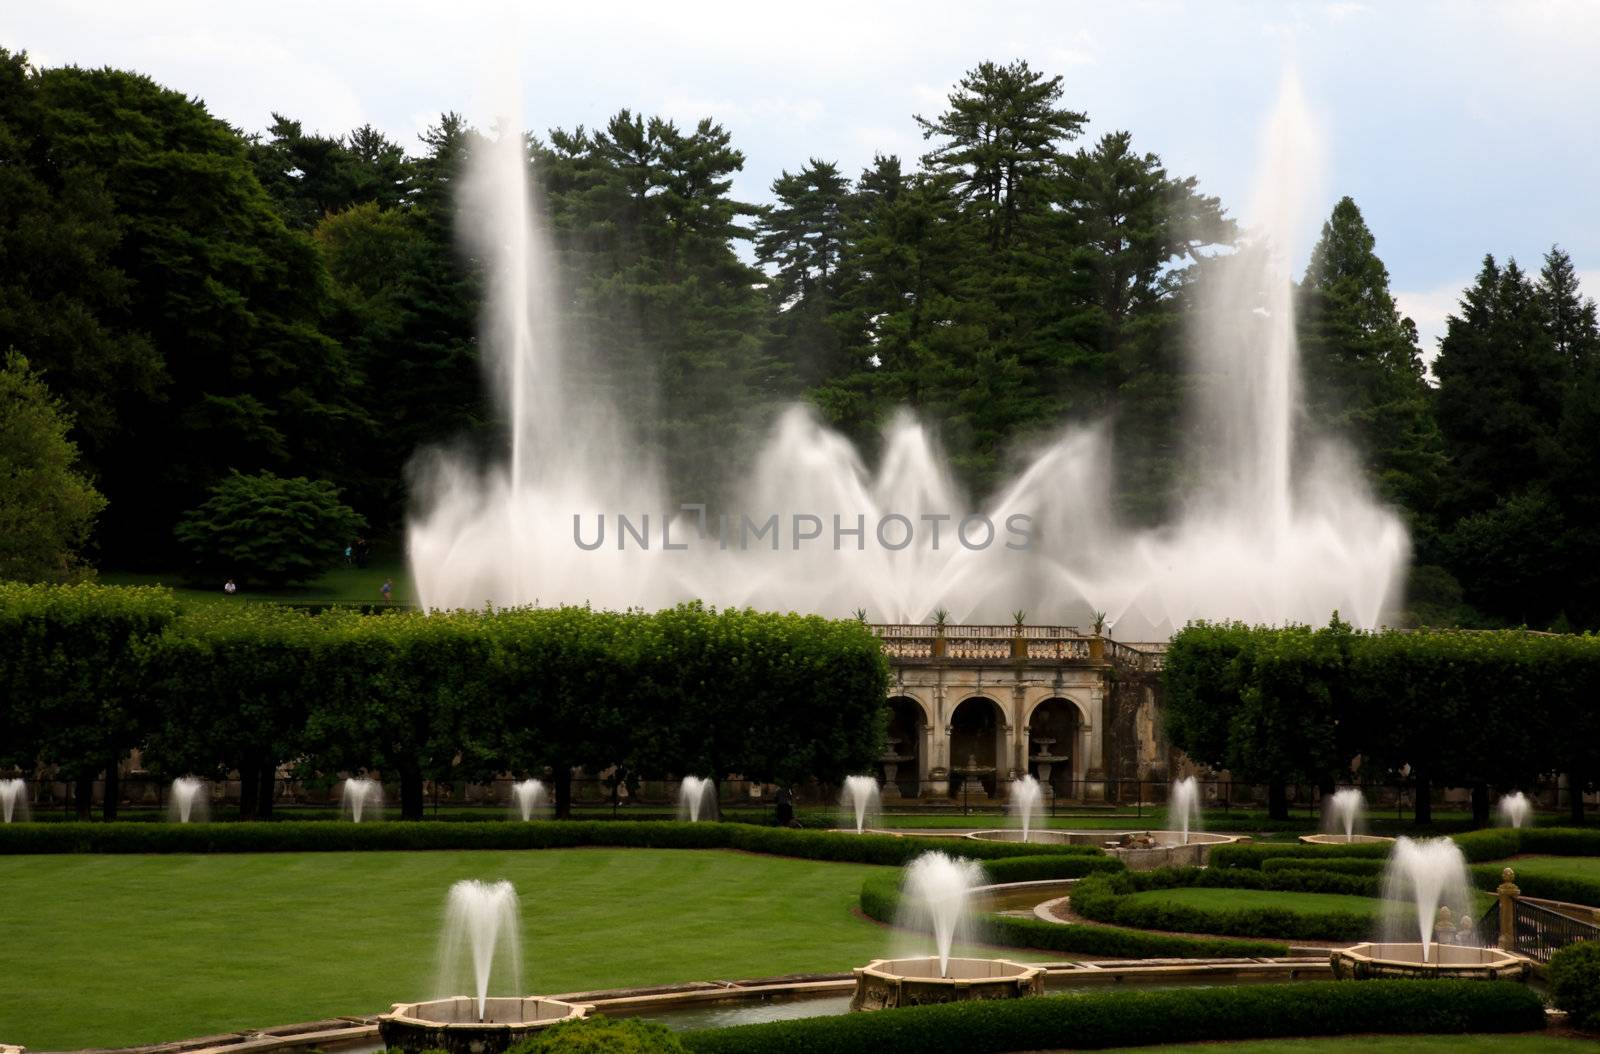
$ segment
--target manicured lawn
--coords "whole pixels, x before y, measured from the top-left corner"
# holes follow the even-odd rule
[[[396,605],[413,605],[416,600],[405,561],[398,557],[374,557],[366,568],[339,567],[306,584],[270,590],[243,583],[238,593],[231,598],[222,593],[223,580],[202,585],[183,572],[159,573],[105,571],[98,576],[100,582],[110,585],[166,585],[185,601],[317,603],[382,605],[381,585],[387,579],[393,580],[392,603]]]
[[[1512,867],[1519,876],[1524,874],[1600,881],[1600,857],[1583,857],[1529,855],[1515,857],[1503,863]]]
[[[1595,1051],[1594,1040],[1528,1034],[1512,1035],[1386,1036],[1356,1036],[1332,1038],[1285,1039],[1231,1043],[1205,1043],[1122,1048],[1101,1054],[1575,1054]]]
[[[715,851],[579,849],[519,852],[326,853],[222,856],[0,856],[0,1041],[44,1050],[139,1044],[386,1009],[395,1000],[432,995],[437,936],[446,890],[458,878],[510,879],[522,898],[525,989],[546,993],[650,983],[844,970],[889,952],[894,934],[853,914],[860,885],[877,868]]]
[[[1375,920],[1380,915],[1384,902],[1375,898],[1348,895],[1223,888],[1184,887],[1154,890],[1133,894],[1126,899],[1131,903],[1144,904],[1149,903],[1219,910],[1246,910],[1269,908],[1314,914],[1338,911],[1371,915]]]

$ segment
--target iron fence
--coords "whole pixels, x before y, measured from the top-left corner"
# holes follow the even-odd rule
[[[1582,921],[1563,913],[1519,897],[1514,901],[1513,918],[1513,946],[1511,950],[1541,962],[1547,962],[1555,952],[1572,944],[1600,939],[1600,926]]]

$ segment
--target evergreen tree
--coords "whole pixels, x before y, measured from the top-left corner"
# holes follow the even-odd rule
[[[1375,252],[1375,239],[1351,197],[1337,202],[1314,247],[1300,288],[1297,319],[1304,374],[1303,391],[1311,427],[1353,442],[1384,497],[1408,512],[1414,538],[1426,560],[1436,559],[1433,518],[1445,469],[1442,438],[1435,423],[1414,327],[1401,317],[1390,292],[1388,271]]]
[[[795,381],[808,388],[843,372],[838,337],[829,320],[837,305],[841,279],[840,266],[845,240],[850,191],[849,182],[833,163],[811,160],[797,173],[783,172],[771,187],[778,204],[762,212],[756,243],[756,260],[772,270],[771,293],[776,309],[773,337],[777,353],[788,363]]]

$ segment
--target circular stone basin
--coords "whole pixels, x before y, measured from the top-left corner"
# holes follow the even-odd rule
[[[1208,861],[1210,850],[1217,845],[1234,843],[1242,840],[1242,836],[1190,831],[1186,841],[1183,831],[1139,830],[1082,832],[1040,830],[1030,832],[1028,843],[1047,844],[1089,844],[1104,848],[1106,852],[1120,858],[1130,870],[1148,870],[1163,867],[1188,866],[1204,866]],[[970,832],[967,837],[981,840],[1021,842],[1021,831],[1013,828]],[[1149,844],[1139,844],[1146,837]]]
[[[387,1047],[413,1052],[443,1050],[453,1054],[498,1054],[516,1041],[559,1022],[584,1017],[590,1007],[542,997],[491,997],[485,1001],[483,1018],[479,1018],[476,998],[462,996],[407,1004],[395,1004],[391,1012],[379,1017],[379,1032]]]
[[[1045,970],[1002,959],[949,958],[945,975],[941,976],[938,956],[918,958],[876,960],[854,970],[856,988],[850,1004],[851,1010],[869,1010],[974,1000],[1012,999],[1043,994]]]
[[[1302,843],[1316,845],[1340,845],[1370,843],[1387,843],[1395,840],[1391,837],[1361,834],[1357,834],[1349,836],[1333,833],[1321,833],[1300,836],[1298,840]]]
[[[1419,942],[1400,943],[1364,943],[1332,951],[1330,961],[1334,976],[1341,980],[1361,980],[1377,978],[1432,978],[1492,980],[1524,980],[1532,967],[1526,958],[1497,949],[1434,943],[1429,950],[1429,962],[1423,962],[1423,945]]]

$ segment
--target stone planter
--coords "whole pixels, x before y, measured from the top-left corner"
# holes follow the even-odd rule
[[[1001,959],[949,958],[947,976],[941,976],[938,957],[930,956],[921,958],[877,960],[854,970],[856,986],[850,1005],[852,1010],[869,1010],[974,1000],[1011,999],[1043,994],[1045,969]]]
[[[559,1022],[584,1017],[589,1007],[542,997],[492,997],[486,1000],[483,1020],[478,1019],[477,1000],[463,996],[408,1004],[395,1004],[391,1013],[379,1017],[379,1033],[387,1047],[409,1051],[442,1050],[452,1054],[498,1054],[518,1040]]]
[[[1364,943],[1333,951],[1329,958],[1335,978],[1342,980],[1360,980],[1384,978],[1493,980],[1525,980],[1531,969],[1531,963],[1523,957],[1497,949],[1435,943],[1430,948],[1430,962],[1423,962],[1422,945],[1418,942]]]

